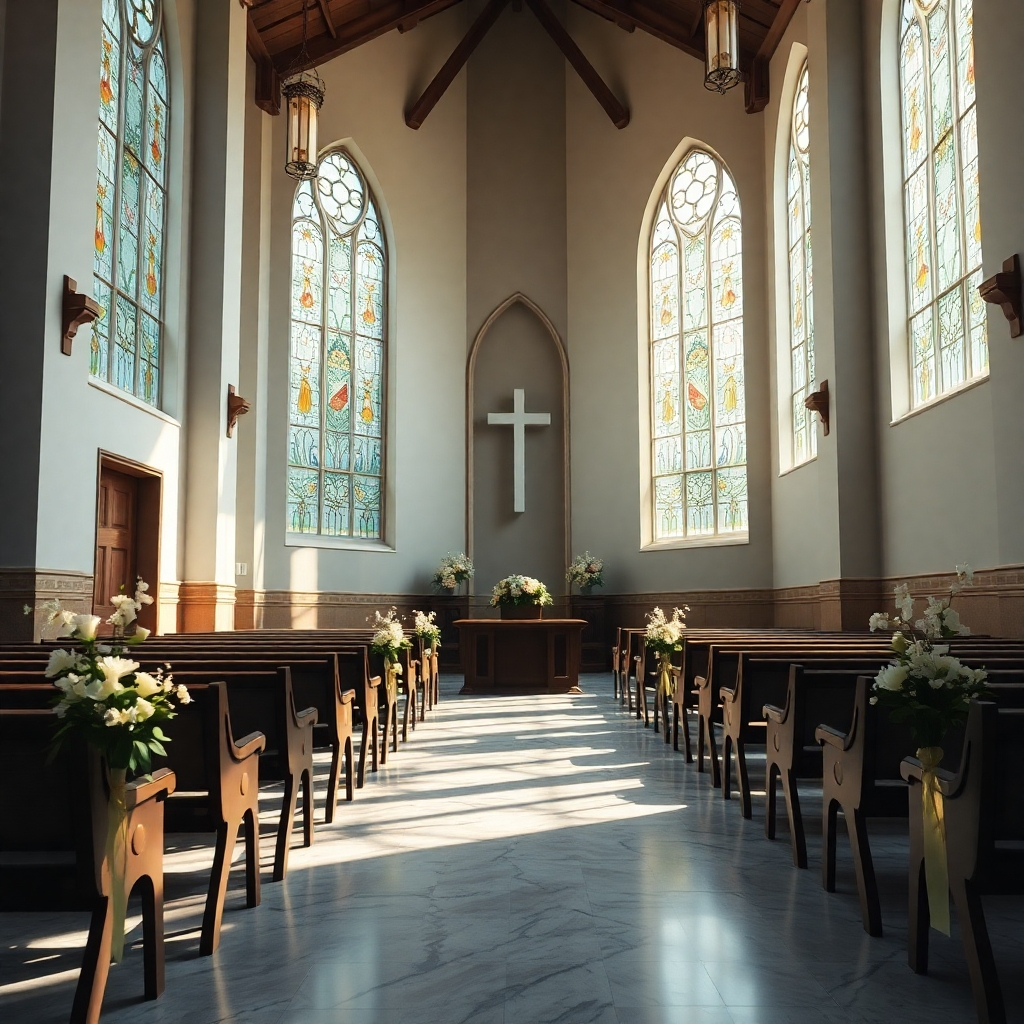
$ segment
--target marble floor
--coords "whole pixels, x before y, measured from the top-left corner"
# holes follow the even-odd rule
[[[274,793],[265,794],[263,904],[247,911],[236,873],[217,954],[198,956],[203,878],[211,857],[203,837],[167,837],[167,986],[160,1001],[143,1002],[138,917],[124,962],[111,970],[103,1019],[111,1024],[534,1024],[839,1024],[967,1024],[975,1018],[960,942],[932,933],[932,973],[918,978],[905,964],[906,843],[900,823],[883,823],[871,832],[884,900],[885,938],[871,939],[862,931],[845,835],[841,841],[839,893],[822,892],[814,789],[806,792],[811,869],[795,870],[785,834],[774,845],[764,839],[761,797],[750,822],[669,746],[618,708],[608,675],[584,678],[585,695],[558,697],[461,698],[456,678],[444,679],[441,705],[329,826],[320,826],[312,849],[293,848],[287,881],[270,884]],[[87,921],[82,915],[1,915],[0,920],[0,1020],[5,1024],[48,1024],[67,1020]],[[987,902],[1010,1019],[1024,1021],[1024,899]]]

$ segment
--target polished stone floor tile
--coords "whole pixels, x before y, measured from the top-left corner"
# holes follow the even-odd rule
[[[198,938],[211,855],[208,836],[168,835],[166,865],[167,989],[160,1001],[143,1002],[139,915],[131,915],[128,954],[110,973],[103,1024],[853,1024],[967,1024],[974,1019],[970,986],[955,924],[952,939],[932,934],[932,975],[918,978],[906,966],[906,822],[872,822],[870,831],[883,906],[885,938],[872,939],[862,931],[848,840],[840,829],[837,893],[824,893],[820,881],[820,796],[811,784],[800,786],[811,868],[794,868],[784,819],[774,844],[763,838],[763,757],[750,756],[755,818],[743,821],[738,806],[612,700],[609,676],[586,677],[583,696],[465,698],[457,696],[457,680],[445,677],[441,704],[327,827],[322,824],[327,761],[317,754],[317,836],[313,847],[303,850],[296,830],[287,880],[269,883],[280,787],[261,792],[263,904],[245,910],[241,871],[233,873],[220,950],[212,957],[198,956]],[[88,919],[80,914],[0,914],[0,1020],[5,1024],[63,1024],[68,1016]],[[1024,897],[985,901],[1011,1023],[1024,1023]]]

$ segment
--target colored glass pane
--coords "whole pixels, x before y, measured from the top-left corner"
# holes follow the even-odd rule
[[[790,300],[790,397],[792,404],[791,429],[792,433],[791,464],[796,467],[816,455],[817,433],[813,418],[805,412],[804,400],[815,388],[814,351],[809,148],[809,73],[805,62],[798,80],[793,109],[789,145],[789,169],[787,179],[787,193]],[[745,499],[735,507],[745,509]]]
[[[900,55],[904,182],[904,211],[912,405],[920,405],[987,372],[988,366],[985,318],[972,296],[982,263],[975,93],[972,0],[902,0]]]
[[[322,157],[315,179],[297,186],[293,205],[291,314],[292,320],[289,408],[290,421],[288,518],[290,532],[379,540],[382,535],[384,452],[383,436],[385,376],[387,251],[377,210],[361,172],[346,151],[338,148]],[[315,475],[316,501],[301,496]]]
[[[161,35],[162,0],[102,0],[97,159],[96,217],[94,231],[94,293],[109,310],[107,323],[94,322],[90,364],[91,375],[130,392],[152,406],[160,403],[166,202],[166,170],[170,91]]]
[[[746,478],[745,413],[742,320],[742,236],[739,200],[732,177],[715,156],[701,149],[692,149],[671,176],[657,214],[651,238],[650,303],[653,502],[653,536],[655,541],[746,531],[745,483],[741,498],[733,478]],[[728,467],[731,503],[716,501],[722,467]]]

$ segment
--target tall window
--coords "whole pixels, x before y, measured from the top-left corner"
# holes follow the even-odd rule
[[[813,297],[809,141],[808,69],[805,62],[798,81],[791,122],[787,183],[789,265],[790,275],[790,351],[793,452],[793,465],[797,466],[816,455],[817,435],[812,415],[805,407],[805,399],[814,390],[815,380],[813,314]]]
[[[315,180],[299,184],[293,205],[290,376],[289,409],[288,530],[298,534],[379,539],[382,532],[382,489],[384,456],[383,405],[387,329],[386,320],[387,254],[378,211],[364,178],[348,152],[339,148],[322,156]]]
[[[691,149],[674,172],[660,202],[651,243],[650,286],[651,314],[651,384],[654,541],[747,533],[747,495],[742,297],[742,238],[739,201],[733,177],[713,155],[701,149]]]
[[[98,165],[94,243],[94,295],[103,312],[92,327],[90,373],[156,406],[160,401],[160,375],[163,320],[167,137],[169,114],[169,88],[161,22],[162,0],[103,0],[99,88]]]
[[[978,292],[982,263],[972,10],[972,0],[903,0],[901,12],[900,64],[904,182],[904,200],[912,405],[917,406],[988,371],[986,310]]]

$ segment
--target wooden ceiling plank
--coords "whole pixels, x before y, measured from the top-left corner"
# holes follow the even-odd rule
[[[526,0],[527,4],[604,110],[616,128],[623,129],[628,125],[630,118],[629,112],[619,101],[579,48],[575,42],[544,0]]]
[[[417,5],[407,3],[402,0],[389,0],[374,9],[347,21],[336,22],[338,37],[333,39],[326,35],[310,39],[307,48],[310,59],[306,66],[316,66],[353,49],[413,19],[423,20],[452,6],[460,0],[433,0]],[[292,73],[302,69],[291,66],[301,51],[301,44],[277,50],[270,47],[277,70],[289,69]]]
[[[419,98],[405,114],[406,125],[415,130],[419,129],[426,118],[451,84],[472,53],[499,17],[509,0],[490,0],[463,38]]]
[[[752,61],[745,87],[745,108],[748,113],[759,113],[765,109],[770,99],[770,62],[802,0],[782,0],[777,14]]]
[[[337,31],[329,6],[328,0],[318,0],[320,9],[327,31],[332,38],[337,38]]]
[[[782,0],[781,5],[758,50],[758,55],[770,61],[782,39],[799,6],[805,0]]]
[[[704,60],[704,50],[703,39],[695,39],[687,33],[690,26],[682,24],[676,17],[667,14],[647,4],[625,0],[574,0],[577,4],[614,22],[618,23],[620,19],[625,19],[641,29],[699,59]]]

